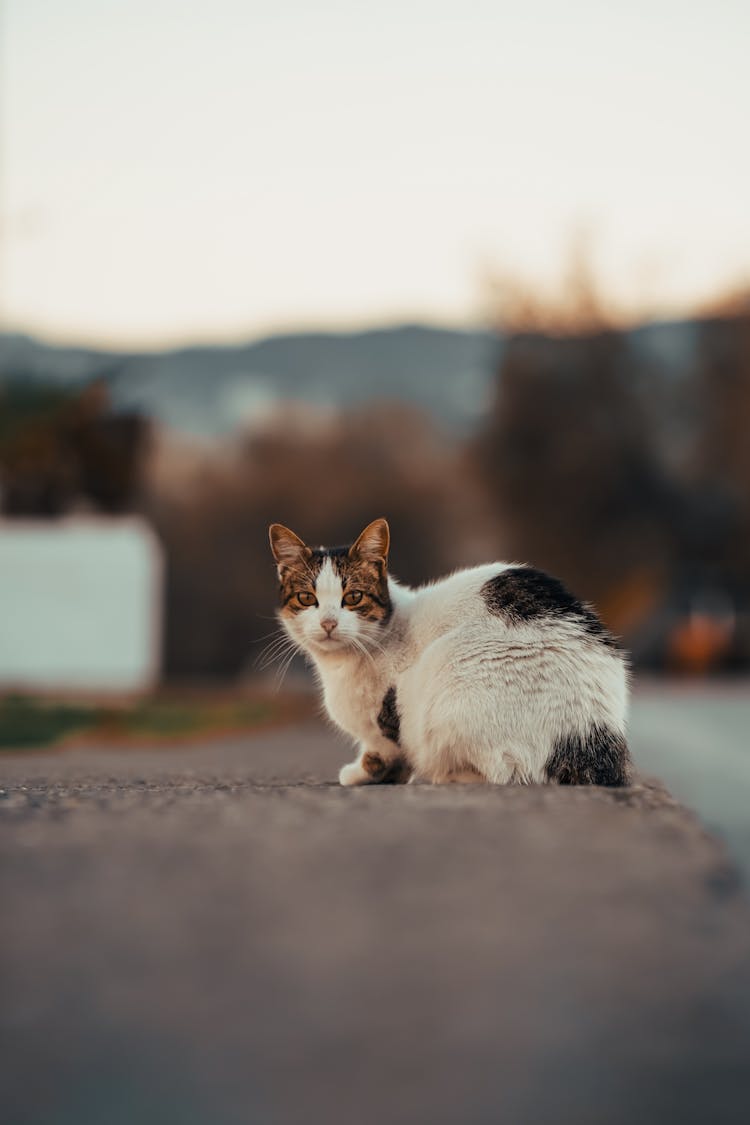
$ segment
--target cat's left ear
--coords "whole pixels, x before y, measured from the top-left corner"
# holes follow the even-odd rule
[[[350,549],[350,556],[373,561],[380,561],[387,562],[390,540],[389,526],[385,519],[381,518],[373,521],[367,526]]]
[[[275,560],[279,567],[292,566],[297,564],[301,558],[309,557],[311,551],[305,544],[293,531],[281,524],[272,524],[269,528],[269,537],[271,549]]]

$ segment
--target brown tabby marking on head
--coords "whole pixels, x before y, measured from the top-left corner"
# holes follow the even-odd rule
[[[391,615],[391,604],[388,589],[386,559],[389,539],[387,525],[384,520],[376,520],[367,527],[351,547],[310,548],[290,530],[278,524],[272,525],[270,531],[271,546],[278,568],[282,612],[293,616],[307,608],[299,599],[299,594],[315,593],[317,577],[325,561],[329,560],[341,581],[343,594],[355,590],[362,593],[362,600],[355,605],[343,607],[369,621],[386,622]]]
[[[289,615],[294,615],[306,608],[298,599],[299,594],[309,593],[314,595],[316,578],[320,568],[320,561],[314,559],[312,550],[290,529],[280,524],[272,524],[269,529],[270,546],[277,565],[282,612]]]
[[[351,549],[343,548],[329,552],[333,565],[341,580],[343,593],[350,591],[360,591],[363,599],[354,606],[345,606],[349,610],[358,614],[367,620],[383,622],[389,618],[392,608],[388,589],[386,564],[384,560],[370,560],[352,556]]]
[[[300,558],[299,562],[294,565],[279,565],[279,584],[282,612],[294,615],[309,607],[302,605],[298,598],[298,594],[308,592],[315,594],[316,580],[322,564],[322,560],[313,559],[313,552],[306,548],[309,556]]]

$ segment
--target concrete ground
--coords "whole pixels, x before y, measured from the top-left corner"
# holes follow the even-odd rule
[[[633,702],[629,726],[628,739],[638,767],[645,773],[657,775],[681,801],[697,812],[705,825],[725,840],[732,856],[743,871],[746,883],[750,886],[750,682],[747,678],[728,681],[650,681],[640,678]]]
[[[628,790],[390,787],[344,790],[330,782],[348,753],[332,734],[315,725],[195,749],[7,755],[0,759],[0,887],[3,973],[0,1117],[6,1125],[402,1125],[494,1125],[746,1122],[750,1103],[750,908],[723,848],[660,788],[639,784]]]

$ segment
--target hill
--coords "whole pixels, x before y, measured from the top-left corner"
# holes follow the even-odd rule
[[[489,404],[502,350],[502,340],[488,329],[461,330],[418,325],[404,325],[351,333],[314,333],[275,335],[252,342],[222,346],[197,346],[154,352],[121,352],[51,345],[22,335],[0,335],[0,379],[14,377],[73,384],[99,377],[107,380],[116,409],[137,409],[170,428],[213,439],[268,415],[282,400],[291,399],[321,407],[351,408],[378,399],[402,401],[428,412],[441,426],[459,435],[473,430]],[[692,322],[649,324],[629,332],[634,360],[648,370],[684,371],[689,364],[694,335]]]

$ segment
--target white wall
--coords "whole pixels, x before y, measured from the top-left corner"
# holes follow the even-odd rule
[[[163,568],[161,547],[147,524],[136,518],[77,517],[63,520],[0,520],[0,687],[7,688],[130,692],[152,687],[159,677],[163,602]]]

